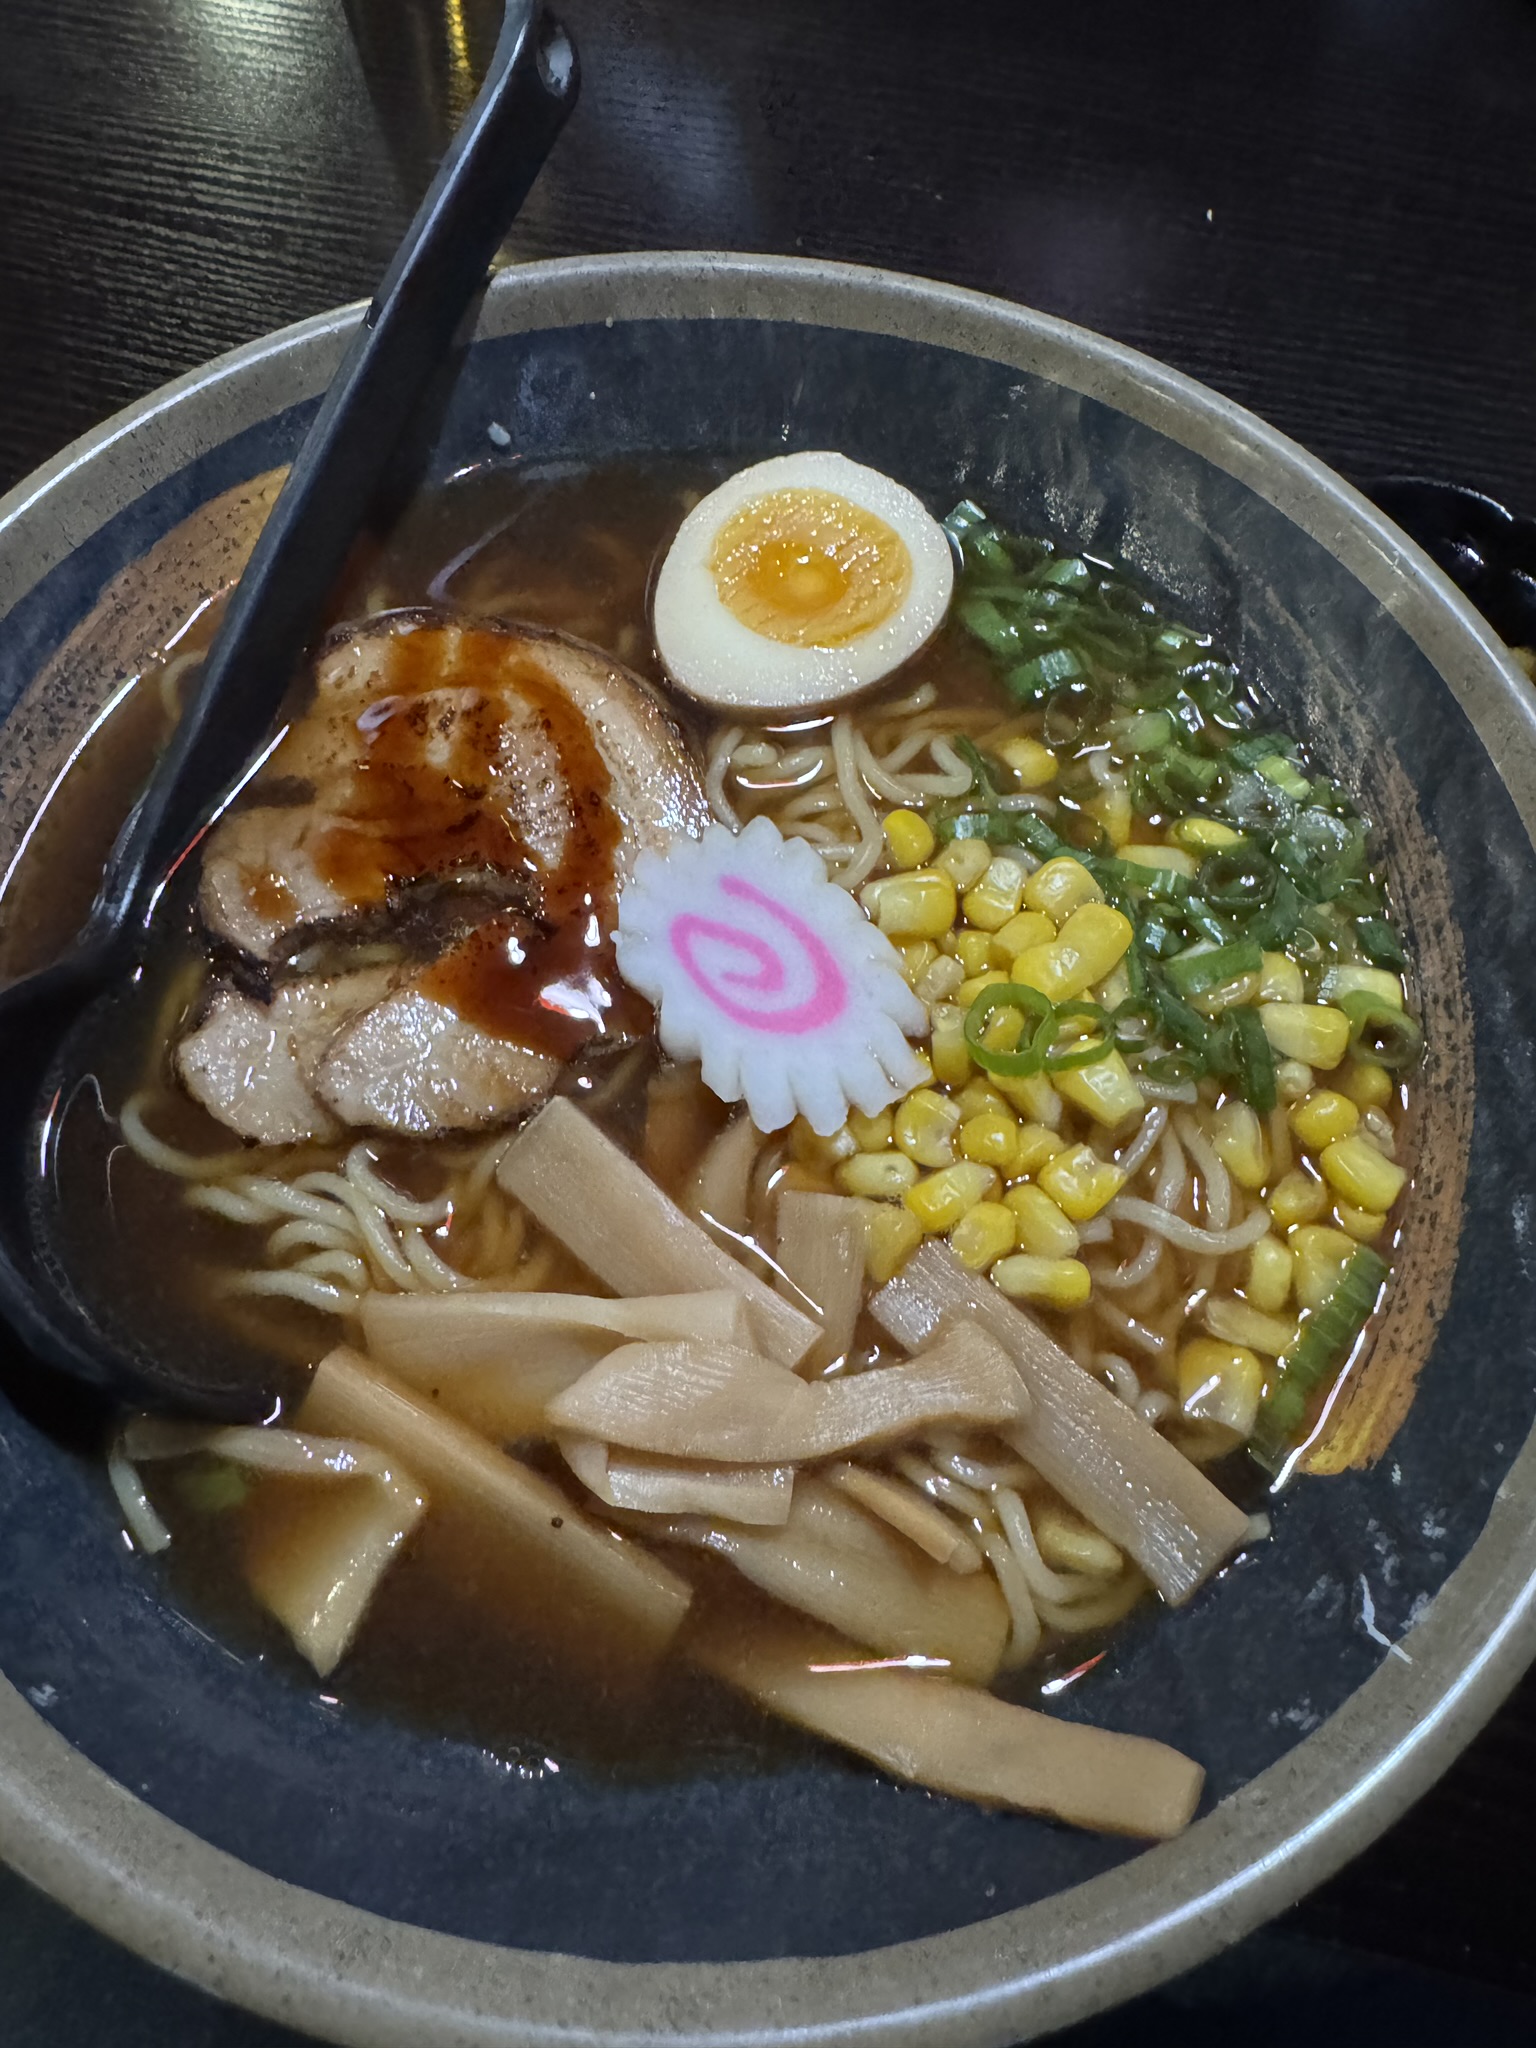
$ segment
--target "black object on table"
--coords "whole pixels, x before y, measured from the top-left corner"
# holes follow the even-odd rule
[[[1536,92],[1536,9],[1526,0],[1301,0],[1263,11],[1218,0],[1086,0],[1070,10],[991,0],[940,13],[916,0],[562,0],[584,64],[583,100],[508,249],[513,258],[639,247],[715,246],[842,257],[942,277],[1023,300],[1145,349],[1252,407],[1348,475],[1446,477],[1490,496],[1498,548],[1512,543],[1496,506],[1536,509],[1536,169],[1529,112]],[[370,292],[468,95],[501,13],[496,0],[4,0],[0,39],[0,490],[121,404],[207,357],[288,320]],[[1130,2041],[1344,2042],[1489,2046],[1536,2040],[1536,1956],[1529,1938],[1528,1842],[1536,1826],[1536,1681],[1528,1679],[1479,1740],[1402,1824],[1282,1922],[1181,1982],[1068,2036],[1078,2048]],[[0,1874],[0,2038],[13,2048],[89,2039],[100,2048],[271,2048],[294,2037],[215,2005],[113,1948]],[[1412,525],[1446,512],[1423,498],[1392,507]]]

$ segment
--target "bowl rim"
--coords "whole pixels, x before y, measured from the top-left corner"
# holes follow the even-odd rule
[[[1403,1812],[1481,1727],[1536,1653],[1536,1430],[1512,1459],[1479,1539],[1412,1629],[1412,1658],[1398,1647],[1322,1726],[1179,1838],[1053,1897],[949,1933],[843,1956],[715,1964],[621,1964],[499,1947],[387,1920],[255,1871],[146,1806],[72,1748],[14,1688],[0,1678],[0,1854],[32,1882],[105,1933],[209,1991],[317,2036],[377,2048],[684,2042],[731,2048],[777,2043],[1006,2044],[1048,2032],[1133,1995],[1236,1940],[1328,1875]],[[491,283],[478,332],[484,338],[607,320],[744,318],[832,326],[945,346],[1045,376],[1162,431],[1244,483],[1326,547],[1393,615],[1462,703],[1530,835],[1536,839],[1536,700],[1500,642],[1434,564],[1378,510],[1323,464],[1235,403],[1134,349],[990,295],[881,270],[803,258],[683,252],[574,257],[505,269]],[[88,432],[0,499],[0,613],[152,482],[245,425],[322,389],[364,308],[354,304],[295,323],[189,371]]]

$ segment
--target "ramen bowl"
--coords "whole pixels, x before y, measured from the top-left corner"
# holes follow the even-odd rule
[[[1216,633],[1380,825],[1418,967],[1431,1059],[1420,1094],[1413,1207],[1387,1326],[1415,1399],[1376,1431],[1374,1462],[1295,1484],[1261,1544],[1177,1613],[1136,1617],[1053,1710],[1175,1743],[1207,1767],[1205,1802],[1187,1834],[1149,1850],[901,1787],[806,1739],[763,1763],[725,1755],[687,1774],[616,1777],[544,1756],[494,1756],[448,1726],[351,1710],[291,1672],[223,1646],[153,1563],[125,1548],[76,1403],[9,1358],[0,1426],[0,1851],[29,1879],[121,1942],[218,1994],[327,2039],[358,2044],[769,2041],[991,2044],[1038,2036],[1184,1969],[1292,1902],[1388,1825],[1472,1737],[1536,1649],[1536,1371],[1524,1105],[1535,1081],[1523,1002],[1536,949],[1536,725],[1520,677],[1484,624],[1413,545],[1331,472],[1234,405],[1134,353],[1027,310],[921,281],[826,264],[694,255],[582,259],[503,272],[492,285],[430,459],[437,478],[508,460],[582,464],[666,453],[748,462],[789,449],[833,447],[900,478],[938,510],[969,494],[1010,523],[1128,563],[1187,618]],[[0,503],[0,859],[14,861],[46,796],[116,694],[237,571],[359,314],[354,307],[284,330],[167,387],[81,441]]]

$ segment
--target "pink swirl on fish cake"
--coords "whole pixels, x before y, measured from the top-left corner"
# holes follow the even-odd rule
[[[848,1006],[848,984],[831,950],[802,919],[749,882],[727,874],[718,883],[722,893],[752,903],[782,927],[800,949],[813,974],[812,992],[801,1002],[787,1009],[751,1008],[719,985],[727,982],[740,991],[771,995],[785,989],[787,976],[783,958],[767,940],[748,930],[688,912],[674,918],[667,934],[674,955],[697,989],[727,1017],[746,1028],[781,1036],[800,1036],[826,1027],[842,1016]],[[696,955],[698,944],[706,939],[728,948],[754,963],[751,967],[721,969],[714,981]]]

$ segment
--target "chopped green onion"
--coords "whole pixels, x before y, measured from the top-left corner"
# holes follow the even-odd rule
[[[1059,646],[1009,670],[1004,679],[1007,689],[1019,702],[1030,703],[1038,701],[1084,673],[1080,658],[1069,648]],[[1017,645],[1017,629],[1009,628]],[[978,636],[987,639],[984,632]]]
[[[241,1468],[222,1458],[207,1456],[190,1462],[176,1473],[174,1483],[177,1494],[195,1512],[205,1514],[223,1513],[241,1505],[251,1490],[251,1479]]]
[[[999,792],[999,785],[994,772],[995,764],[989,762],[975,742],[966,735],[956,733],[951,740],[952,747],[970,769],[972,776],[972,793],[994,798]]]
[[[1274,1054],[1258,1014],[1253,1008],[1239,1006],[1230,1011],[1227,1019],[1234,1072],[1233,1078],[1243,1099],[1258,1113],[1267,1116],[1277,1105],[1277,1080]]]
[[[1257,1460],[1272,1470],[1277,1467],[1304,1424],[1308,1404],[1317,1389],[1341,1370],[1375,1307],[1389,1270],[1385,1262],[1370,1246],[1357,1246],[1327,1299],[1306,1317],[1296,1342],[1278,1362],[1277,1377],[1264,1398],[1249,1448]]]
[[[1265,854],[1252,847],[1227,847],[1212,852],[1201,862],[1197,878],[1199,893],[1216,908],[1238,910],[1257,909],[1269,902],[1274,893],[1278,877],[1276,867]]]
[[[1024,1078],[1040,1073],[1056,1029],[1054,1006],[1045,994],[1024,984],[996,983],[980,991],[968,1008],[963,1029],[966,1044],[975,1063],[986,1072],[1012,1078]],[[994,1015],[1009,1008],[1022,1012],[1026,1027],[1034,1021],[1028,1044],[1012,1050],[987,1046],[982,1039],[983,1030]]]
[[[1374,965],[1400,971],[1407,965],[1406,954],[1397,933],[1386,919],[1376,916],[1362,916],[1356,922],[1356,936],[1361,948]]]
[[[1097,1029],[1100,1035],[1063,1047],[1055,1046],[1054,1039],[1044,1054],[1044,1070],[1049,1073],[1065,1071],[1092,1064],[1102,1058],[1111,1049],[1112,1038],[1107,1029],[1106,1014],[1100,1005],[1084,1000],[1068,1000],[1055,1005],[1052,1023],[1054,1033],[1065,1022],[1081,1018]]]
[[[1420,1026],[1403,1010],[1364,990],[1356,990],[1336,997],[1333,1004],[1349,1017],[1351,1050],[1361,1058],[1394,1072],[1413,1066],[1422,1048],[1423,1036]]]
[[[1224,985],[1245,975],[1262,971],[1262,949],[1252,939],[1244,938],[1203,951],[1182,953],[1166,963],[1164,971],[1179,997],[1190,997]]]

